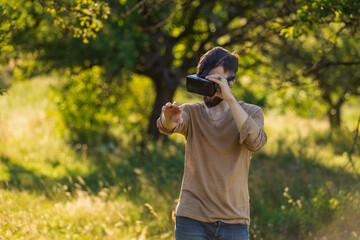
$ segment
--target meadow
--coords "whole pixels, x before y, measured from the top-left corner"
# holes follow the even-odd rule
[[[180,136],[173,136],[167,141],[155,141],[135,131],[131,133],[123,131],[121,125],[112,129],[113,135],[119,140],[115,146],[99,146],[95,149],[82,144],[72,145],[67,141],[66,132],[52,93],[58,84],[58,79],[52,75],[13,83],[6,94],[0,98],[0,239],[139,239],[173,239],[174,219],[171,214],[176,205],[182,177],[185,140]],[[249,179],[252,219],[250,229],[251,239],[342,239],[350,240],[360,239],[360,164],[359,143],[352,151],[357,120],[360,109],[360,102],[356,100],[345,106],[343,117],[344,123],[341,129],[331,131],[326,119],[301,118],[291,114],[281,115],[269,109],[265,109],[265,129],[268,135],[268,143],[261,151],[253,154]],[[193,100],[179,92],[176,98],[182,103]],[[138,88],[139,96],[146,98],[146,89]]]

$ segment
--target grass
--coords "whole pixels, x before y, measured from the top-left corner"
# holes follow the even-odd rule
[[[173,239],[173,224],[172,211],[176,205],[182,177],[184,146],[184,139],[176,135],[168,142],[155,142],[137,135],[123,132],[119,129],[113,129],[114,134],[121,140],[115,150],[100,152],[82,145],[70,146],[59,131],[64,128],[61,118],[49,95],[50,89],[59,84],[55,76],[34,78],[30,81],[14,83],[6,95],[0,98],[0,239]],[[359,147],[353,154],[354,168],[348,162],[348,153],[354,136],[353,132],[359,107],[356,102],[345,107],[344,114],[349,117],[341,131],[329,131],[326,120],[304,119],[291,116],[279,116],[267,111],[265,120],[268,142],[264,148],[253,156],[249,179],[252,211],[252,224],[250,229],[251,239],[360,239],[360,202],[359,180],[360,166]],[[182,92],[177,92],[179,103],[186,102],[189,96]]]
[[[7,191],[1,190],[1,205],[2,219],[1,226],[4,227],[1,234],[6,239],[129,239],[145,233],[146,226],[137,220],[140,218],[136,206],[125,199],[117,197],[112,200],[106,200],[109,196],[105,188],[98,196],[90,195],[86,192],[78,190],[76,196],[70,197],[66,200],[60,201],[49,200],[47,197],[30,193],[25,191]]]

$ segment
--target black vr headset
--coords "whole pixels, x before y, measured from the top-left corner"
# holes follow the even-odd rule
[[[200,74],[196,74],[188,75],[186,78],[186,83],[187,91],[189,92],[211,97],[215,95],[219,86],[214,82],[210,81],[204,78],[207,76],[211,69],[213,69],[216,65],[221,59],[220,57],[220,60],[209,65],[205,70],[205,71]],[[235,80],[235,76],[231,76],[227,78],[228,83],[234,80]],[[227,56],[228,54],[227,52],[222,58]]]
[[[206,75],[204,76],[200,76],[197,74],[191,74],[193,75],[188,75],[186,78],[186,83],[187,91],[205,96],[213,97],[212,96],[216,93],[219,86],[214,82],[205,79]],[[236,76],[231,76],[227,78],[228,83],[234,80]]]

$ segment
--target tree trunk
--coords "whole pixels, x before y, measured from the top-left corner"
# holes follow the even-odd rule
[[[341,124],[341,108],[344,102],[345,102],[345,98],[344,97],[345,93],[341,95],[340,96],[336,103],[332,103],[334,102],[332,98],[330,96],[330,92],[325,90],[322,96],[323,99],[328,103],[330,107],[327,112],[327,114],[331,129],[340,128]]]
[[[331,106],[327,113],[330,125],[332,129],[339,128],[340,128],[341,124],[341,108],[344,102],[343,100],[339,100],[335,105],[329,105]]]
[[[153,109],[149,120],[148,130],[148,134],[153,136],[156,140],[160,137],[160,133],[156,125],[156,122],[161,113],[161,110],[162,106],[168,102],[172,102],[175,91],[178,85],[173,83],[178,82],[180,81],[169,81],[156,79],[158,80],[154,82],[156,86],[156,96],[155,101],[153,105]],[[168,83],[171,82],[171,84]]]

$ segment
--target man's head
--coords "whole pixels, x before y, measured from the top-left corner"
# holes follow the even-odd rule
[[[238,70],[238,55],[234,53],[230,54],[227,50],[221,47],[215,47],[204,54],[201,58],[198,64],[197,69],[197,74],[202,75],[206,74],[207,75],[214,69],[222,66],[225,77],[233,76]],[[210,97],[204,96],[204,100],[205,104],[209,107],[213,107],[220,103],[222,99],[218,97]]]
[[[229,76],[235,75],[235,74],[238,70],[238,55],[234,53],[230,54],[227,50],[221,47],[215,47],[204,54],[201,58],[198,64],[197,69],[197,74],[202,74],[209,68],[214,68],[220,66],[224,67],[224,72]]]

